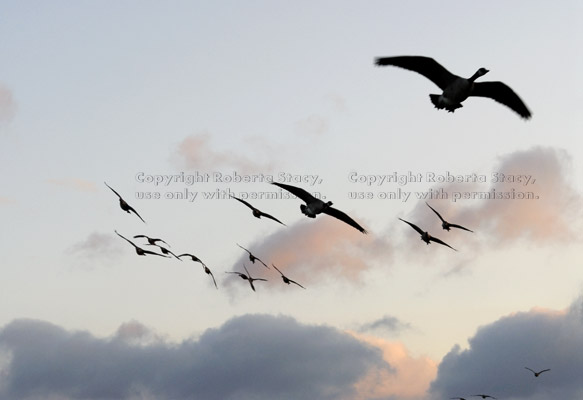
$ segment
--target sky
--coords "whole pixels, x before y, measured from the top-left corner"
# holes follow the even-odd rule
[[[583,397],[583,274],[581,236],[583,229],[583,103],[582,2],[518,1],[514,2],[280,1],[0,1],[0,255],[0,399],[98,400],[113,399],[233,399],[435,400],[484,394],[508,400],[538,400]],[[489,98],[469,98],[453,113],[435,109],[427,96],[441,90],[420,74],[391,66],[375,67],[375,58],[404,55],[431,56],[453,73],[468,78],[482,66],[490,71],[477,81],[503,81],[515,91],[533,113],[529,121]],[[300,187],[347,213],[369,232],[365,235],[330,215],[307,218],[299,209],[303,201],[271,184],[272,180]],[[162,238],[174,254],[192,253],[205,263],[216,279],[218,290],[200,264],[187,258],[140,256],[116,232],[148,251],[159,251],[134,235]],[[452,246],[428,245],[400,218],[413,223]],[[238,196],[284,223],[254,218],[250,209],[230,197]],[[474,231],[445,230],[427,203],[448,220]],[[118,198],[104,183],[120,194],[144,220],[120,208]],[[255,290],[235,273],[246,269],[254,279]],[[286,285],[272,265],[303,286]],[[251,262],[241,245],[270,266]],[[537,377],[525,368],[550,370]],[[502,198],[486,199],[488,193],[502,193]]]

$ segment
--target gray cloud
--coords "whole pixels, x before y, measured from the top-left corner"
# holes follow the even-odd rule
[[[295,123],[295,129],[298,133],[310,135],[323,135],[329,131],[329,123],[328,119],[322,116],[315,114],[311,114],[311,115]]]
[[[97,263],[103,263],[110,262],[122,253],[122,247],[114,235],[95,232],[91,232],[85,240],[74,244],[68,248],[66,252],[70,255],[76,256],[77,260],[86,265]]]
[[[144,398],[169,399],[237,399],[241,400],[282,399],[346,399],[354,396],[356,383],[372,370],[390,371],[391,367],[384,360],[380,350],[336,329],[324,326],[303,325],[286,316],[247,315],[231,319],[218,329],[209,329],[197,340],[191,339],[173,344],[158,340],[136,345],[130,339],[150,334],[146,328],[134,322],[124,326],[111,338],[97,338],[86,332],[72,332],[51,324],[35,320],[15,320],[0,330],[0,347],[9,358],[0,374],[3,378],[0,393],[2,399],[58,398],[63,399],[121,399]]]
[[[411,328],[410,324],[403,322],[397,318],[389,315],[384,316],[371,322],[361,325],[359,329],[360,332],[375,331],[383,331],[393,333],[397,333]]]
[[[479,329],[474,337],[469,340],[469,349],[463,350],[457,345],[445,356],[439,366],[437,379],[431,384],[431,394],[438,398],[461,396],[484,392],[499,398],[518,400],[561,399],[576,399],[583,398],[583,381],[580,376],[583,365],[583,333],[582,302],[580,298],[567,310],[561,312],[538,309],[512,314]],[[524,366],[536,369],[552,368],[550,371],[536,378]]]

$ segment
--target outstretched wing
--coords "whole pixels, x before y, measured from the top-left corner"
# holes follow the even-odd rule
[[[103,183],[118,196],[118,198],[122,199],[122,197],[111,187],[105,182]]]
[[[286,226],[285,224],[276,218],[269,214],[265,213],[261,211],[259,212],[262,214],[260,215],[273,220],[285,226]]]
[[[456,251],[458,251],[446,243],[439,239],[431,236],[429,240],[441,244],[450,248]]]
[[[142,218],[134,208],[128,205],[129,210],[131,211],[142,220],[142,222],[146,223],[144,219]]]
[[[275,185],[283,189],[288,191],[296,196],[301,199],[308,204],[316,200],[316,198],[304,189],[290,185],[285,184],[276,182],[271,182],[271,184]]]
[[[115,230],[114,231],[115,233],[122,238],[128,242],[135,248],[137,248],[137,246],[131,241],[120,234]]]
[[[376,58],[375,65],[382,66],[390,65],[416,72],[424,76],[430,80],[443,90],[452,82],[459,77],[451,73],[444,67],[434,60],[433,58],[420,56],[398,56],[394,57],[382,57]]]
[[[464,230],[468,231],[473,233],[473,231],[469,229],[459,225],[455,224],[449,224],[450,227],[458,228]]]
[[[523,119],[528,119],[531,117],[531,113],[517,94],[507,85],[501,82],[479,82],[474,84],[471,96],[486,97],[490,98],[508,107],[520,115]]]
[[[244,204],[248,207],[253,210],[257,209],[251,205],[251,204],[246,201],[241,199],[234,196],[230,196],[234,199],[235,199]]]
[[[147,254],[157,255],[163,257],[168,258],[168,256],[151,251],[143,249],[142,250],[143,252]]]
[[[426,202],[427,206],[439,217],[442,222],[445,222],[441,215],[432,207]]]
[[[295,281],[288,278],[288,279],[290,282],[295,284],[299,286],[304,289],[306,288],[304,287],[300,284]]]
[[[334,217],[350,225],[358,230],[364,234],[368,233],[366,230],[350,217],[348,215],[341,211],[332,207],[326,207],[322,212]]]
[[[408,224],[420,234],[423,235],[425,232],[419,228],[419,227],[412,223],[407,221],[400,218],[397,218],[400,220]]]

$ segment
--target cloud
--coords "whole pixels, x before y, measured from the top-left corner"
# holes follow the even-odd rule
[[[275,233],[260,241],[249,245],[241,244],[262,260],[269,266],[273,263],[287,276],[305,286],[317,282],[339,279],[353,281],[358,281],[362,273],[378,263],[389,263],[391,259],[392,247],[388,241],[386,235],[364,235],[352,227],[328,215],[320,215],[315,220],[306,218]],[[238,271],[242,269],[243,263],[250,265],[248,257],[245,252],[234,264],[233,268]],[[281,279],[269,279],[264,286],[281,285]],[[227,284],[239,278],[235,277],[225,280]],[[358,223],[358,218],[354,216]]]
[[[261,172],[265,173],[273,170],[273,162],[269,160],[261,163],[254,160],[254,157],[248,157],[239,155],[244,151],[233,152],[231,151],[218,151],[212,148],[210,141],[211,135],[206,133],[202,134],[191,135],[182,140],[176,149],[172,157],[173,161],[181,167],[189,170],[214,171],[223,168],[232,168],[244,174]],[[255,145],[257,141],[255,137],[252,141]]]
[[[9,89],[0,84],[0,126],[4,123],[9,123],[13,119],[16,112],[16,104],[13,98],[12,93]]]
[[[384,360],[391,366],[391,370],[379,370],[371,369],[364,378],[359,381],[356,386],[358,395],[353,398],[357,400],[370,400],[374,399],[401,400],[425,399],[427,390],[431,382],[435,378],[437,370],[437,362],[425,356],[414,357],[410,354],[402,343],[389,341],[368,335],[354,334],[356,338],[382,350]]]
[[[50,398],[71,399],[130,399],[134,398],[227,400],[298,399],[353,399],[356,394],[356,384],[371,371],[392,371],[379,349],[331,327],[300,324],[292,318],[281,316],[247,315],[229,320],[222,327],[207,330],[198,340],[190,339],[174,344],[160,341],[138,346],[120,338],[120,331],[111,338],[98,338],[86,332],[72,332],[46,322],[35,320],[15,320],[0,330],[0,347],[10,355],[3,371],[3,383],[0,389],[0,399]],[[138,336],[142,335],[143,327],[138,327]],[[127,332],[127,326],[120,330]]]
[[[48,179],[47,181],[51,184],[62,187],[72,189],[77,191],[90,192],[96,192],[97,190],[95,184],[92,182],[76,178],[64,178],[62,179]]]
[[[312,135],[322,135],[329,131],[329,123],[326,118],[315,114],[313,114],[301,120],[300,120],[295,123],[295,128],[296,132],[303,134]]]
[[[360,327],[359,332],[376,331],[383,331],[393,333],[398,333],[404,330],[411,328],[410,324],[402,322],[397,317],[386,315],[376,320],[365,324]]]
[[[73,245],[66,250],[68,254],[76,256],[79,260],[83,260],[87,263],[104,263],[109,262],[122,253],[122,247],[113,235],[96,232],[91,232],[86,239]]]
[[[583,310],[581,298],[568,309],[563,311],[539,309],[512,314],[479,329],[469,341],[469,348],[463,351],[458,344],[444,357],[439,367],[437,378],[431,385],[430,393],[437,398],[446,398],[484,392],[499,398],[518,400],[569,399],[583,398],[583,382],[580,375],[583,365]],[[551,370],[537,378],[523,367],[535,369],[551,368]]]

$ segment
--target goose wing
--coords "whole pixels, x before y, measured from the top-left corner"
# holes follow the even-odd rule
[[[147,254],[150,254],[159,256],[163,257],[168,258],[168,256],[151,251],[143,249],[142,250],[143,252]]]
[[[209,270],[211,269],[206,268],[205,271],[206,273],[210,275],[216,288],[217,290],[218,288],[218,287],[215,279],[213,273]]]
[[[501,82],[479,82],[474,84],[471,96],[486,97],[490,98],[508,107],[520,115],[523,119],[528,119],[531,117],[531,113],[519,96],[507,85]]]
[[[528,367],[526,367],[524,368],[530,371],[534,374],[536,374],[536,372],[530,368]]]
[[[144,219],[140,216],[136,210],[128,204],[126,203],[128,207],[129,210],[131,211],[142,220],[142,222],[146,223]]]
[[[241,199],[234,196],[230,196],[233,198],[244,204],[248,207],[253,210],[256,210],[256,208],[251,205],[251,204],[246,201]]]
[[[269,214],[265,213],[261,211],[259,212],[262,214],[260,215],[273,220],[285,226],[286,226],[285,224],[276,218]]]
[[[473,231],[460,225],[454,224],[449,224],[450,227],[457,228],[468,231],[473,233]]]
[[[426,204],[439,218],[442,222],[446,222],[445,221],[439,213],[432,207],[426,202]]]
[[[301,199],[308,204],[316,200],[316,198],[304,189],[290,185],[275,182],[271,182],[272,184],[277,186],[283,189],[288,191],[296,196]]]
[[[350,225],[358,230],[364,234],[368,233],[366,230],[350,217],[348,215],[341,211],[332,207],[326,207],[322,212],[334,217]]]
[[[396,57],[382,57],[376,58],[375,65],[382,66],[391,65],[419,73],[430,80],[443,90],[459,77],[453,74],[432,58],[420,56],[398,56]]]
[[[118,196],[118,198],[122,199],[122,197],[111,187],[105,182],[103,183]]]
[[[538,372],[540,374],[547,371],[550,371],[552,369],[545,369]]]
[[[115,230],[114,232],[119,236],[131,244],[134,248],[138,248],[138,246],[137,246],[131,241],[120,234]]]
[[[446,243],[439,239],[435,237],[431,236],[430,236],[429,240],[441,244],[450,248],[454,250],[454,251],[458,251]]]
[[[302,285],[295,281],[288,278],[289,282],[293,283],[304,289],[306,288],[302,286]]]
[[[415,230],[420,234],[423,235],[425,232],[420,228],[414,224],[400,218],[398,219],[408,224]]]
[[[237,243],[236,243],[238,247],[242,248],[244,250],[251,255],[251,252],[247,249],[243,247]]]

